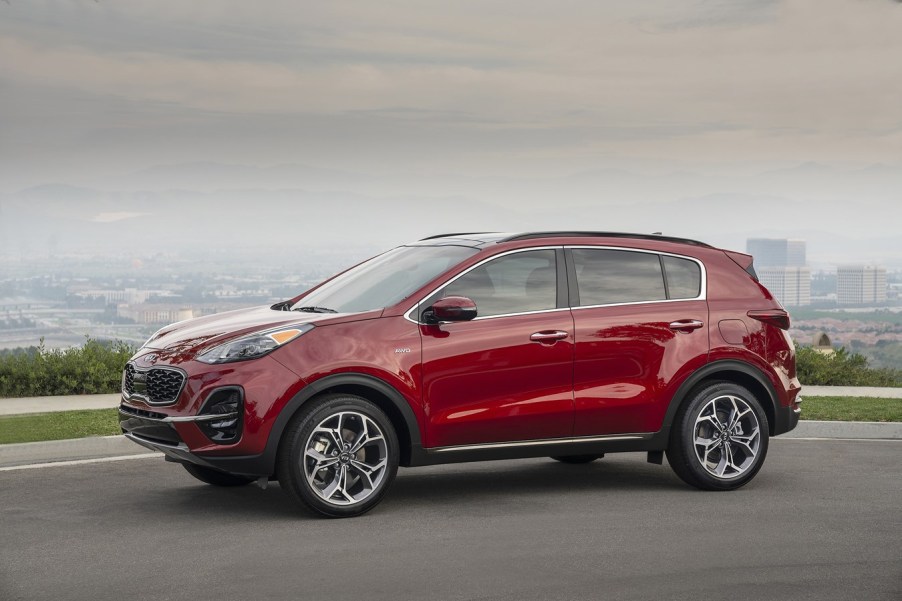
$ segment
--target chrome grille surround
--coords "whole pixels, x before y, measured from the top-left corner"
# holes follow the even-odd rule
[[[170,405],[176,402],[186,383],[187,377],[183,371],[177,368],[165,366],[157,366],[146,368],[136,367],[132,361],[125,365],[122,381],[122,391],[123,397],[129,400],[136,400],[152,405]]]

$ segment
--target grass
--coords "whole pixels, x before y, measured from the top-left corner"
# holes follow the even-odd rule
[[[0,416],[0,444],[46,441],[120,434],[117,408],[112,409],[82,410],[22,415]]]
[[[0,444],[58,440],[119,434],[118,411],[114,409],[82,410],[24,415],[0,416]],[[888,399],[861,397],[805,397],[802,406],[802,420],[851,421],[902,422],[902,399]]]
[[[804,420],[902,422],[902,399],[895,399],[860,397],[806,397],[803,390],[803,398],[801,418]]]

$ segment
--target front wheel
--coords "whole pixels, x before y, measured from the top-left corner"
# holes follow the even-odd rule
[[[767,452],[769,439],[767,419],[759,401],[750,391],[736,384],[721,382],[699,389],[676,415],[667,454],[668,460],[676,474],[686,483],[704,490],[730,490],[738,488],[749,482],[762,466]]]
[[[277,464],[278,479],[282,487],[292,498],[316,512],[329,517],[348,517],[360,515],[373,508],[383,497],[395,477],[399,461],[399,444],[391,423],[383,411],[366,399],[348,394],[334,394],[315,399],[295,416],[286,428],[285,434],[280,446]]]

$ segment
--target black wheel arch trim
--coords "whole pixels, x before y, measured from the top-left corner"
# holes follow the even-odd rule
[[[665,448],[669,441],[670,431],[676,414],[683,402],[692,390],[703,380],[715,377],[720,373],[733,372],[738,372],[750,377],[763,387],[769,397],[760,401],[769,403],[770,407],[763,407],[768,415],[773,417],[773,422],[769,424],[770,435],[777,435],[792,429],[779,403],[775,388],[764,372],[749,363],[733,360],[718,360],[703,366],[691,374],[679,387],[670,402],[661,429],[655,437],[658,442],[663,444]],[[724,381],[730,381],[730,377],[725,377]]]

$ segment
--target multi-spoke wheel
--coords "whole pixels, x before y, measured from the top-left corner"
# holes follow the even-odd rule
[[[763,463],[768,445],[768,423],[758,400],[745,388],[731,383],[718,383],[702,389],[689,399],[674,421],[670,446],[667,451],[668,460],[679,477],[693,486],[711,490],[725,490],[738,488],[753,478]]]
[[[389,420],[379,408],[365,399],[350,395],[328,395],[317,400],[308,408],[300,413],[288,426],[280,449],[277,469],[280,483],[289,494],[319,513],[334,517],[360,515],[377,504],[395,476],[398,463],[398,445],[396,436]]]

